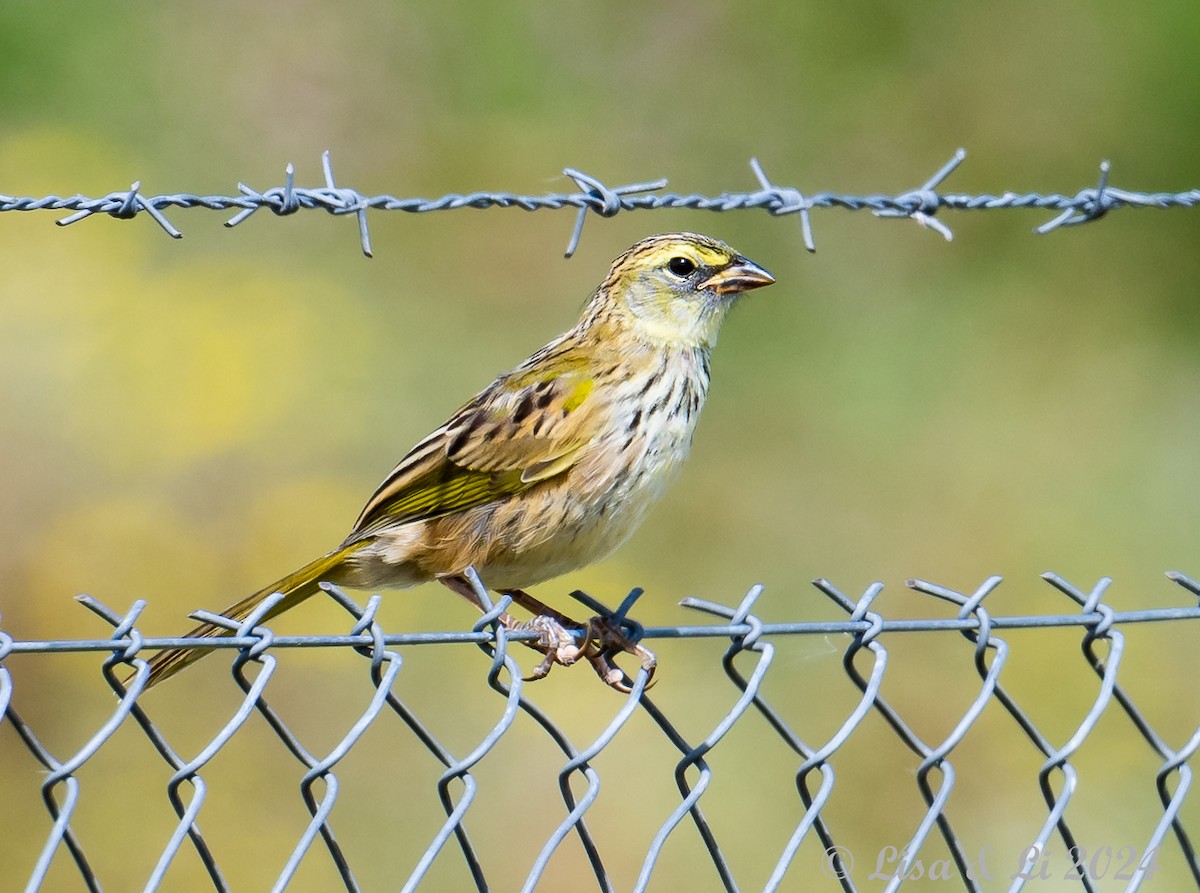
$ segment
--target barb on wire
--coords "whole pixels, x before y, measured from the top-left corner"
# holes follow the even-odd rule
[[[934,230],[943,236],[946,241],[951,241],[953,237],[951,230],[943,223],[935,219],[934,215],[940,206],[940,197],[935,188],[954,171],[966,157],[966,150],[960,147],[950,159],[932,176],[919,187],[898,197],[896,202],[906,204],[913,203],[912,209],[906,212],[898,208],[887,208],[874,211],[877,217],[910,217],[924,227]]]
[[[95,198],[82,195],[31,197],[0,195],[0,211],[56,210],[73,212],[56,221],[64,227],[100,213],[126,220],[145,212],[173,239],[183,234],[166,219],[164,209],[200,208],[236,212],[224,224],[233,228],[264,207],[279,217],[317,208],[335,216],[355,215],[362,254],[373,256],[368,224],[368,210],[418,213],[474,208],[513,207],[528,211],[573,208],[577,214],[565,254],[569,258],[576,251],[588,213],[604,217],[637,210],[686,209],[720,212],[761,209],[774,216],[799,215],[805,249],[815,251],[811,214],[814,209],[868,210],[878,217],[910,218],[951,240],[953,232],[937,214],[941,211],[1039,209],[1057,212],[1053,218],[1034,229],[1039,234],[1096,220],[1115,210],[1126,207],[1159,208],[1193,207],[1200,203],[1200,189],[1151,193],[1120,189],[1109,185],[1110,162],[1101,163],[1098,185],[1069,194],[1005,191],[999,194],[957,194],[938,191],[942,183],[964,160],[967,152],[961,148],[918,188],[891,195],[802,191],[796,187],[770,181],[757,157],[749,161],[759,188],[754,191],[732,191],[714,195],[669,192],[666,178],[609,187],[596,176],[568,166],[562,174],[574,182],[577,191],[526,195],[508,192],[449,193],[436,198],[400,197],[389,194],[368,195],[335,183],[329,151],[322,154],[323,186],[298,187],[294,164],[286,164],[284,184],[259,191],[239,181],[236,195],[198,195],[185,192],[144,195],[139,180],[126,189]]]

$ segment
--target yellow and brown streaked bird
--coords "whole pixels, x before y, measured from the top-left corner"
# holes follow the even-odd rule
[[[539,615],[529,624],[504,616],[507,627],[536,627],[547,659],[534,675],[544,675],[551,665],[588,657],[606,682],[620,688],[623,674],[606,661],[592,636],[591,625],[582,649],[562,624],[566,619],[520,590],[603,558],[630,536],[685,460],[710,383],[710,357],[726,312],[742,293],[775,282],[767,271],[718,240],[689,232],[646,237],[616,259],[576,325],[490,384],[409,451],[366,504],[347,539],[330,552],[224,610],[223,616],[242,621],[269,595],[283,594],[261,620],[269,620],[316,593],[322,580],[356,589],[403,588],[435,580],[479,606],[480,601],[465,575],[472,566],[484,584]],[[160,652],[150,660],[149,686],[198,660],[210,649],[177,648]],[[231,635],[227,629],[205,622],[187,634],[190,638]],[[653,656],[643,648],[631,648],[652,668]]]

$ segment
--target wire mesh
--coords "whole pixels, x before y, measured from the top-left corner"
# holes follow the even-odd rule
[[[1121,208],[1190,208],[1200,203],[1200,188],[1174,192],[1134,192],[1109,185],[1110,162],[1102,161],[1097,183],[1070,194],[1006,191],[1000,194],[942,193],[937,188],[965,160],[966,152],[962,148],[920,186],[891,195],[879,194],[852,195],[826,191],[802,192],[798,187],[774,184],[756,158],[750,164],[759,188],[752,191],[732,191],[714,195],[667,192],[668,180],[662,179],[610,187],[594,176],[570,167],[562,172],[578,187],[576,192],[527,195],[510,192],[451,193],[436,198],[398,197],[387,194],[368,195],[336,183],[328,151],[322,157],[324,186],[310,188],[295,185],[295,166],[287,164],[284,185],[260,190],[238,182],[238,195],[142,194],[139,180],[128,189],[93,198],[85,195],[21,197],[0,194],[0,211],[66,210],[74,212],[56,222],[66,226],[100,213],[122,220],[146,213],[173,239],[183,235],[166,217],[163,209],[194,208],[236,212],[225,224],[234,227],[262,208],[281,216],[317,209],[339,216],[354,214],[364,255],[372,256],[367,210],[419,213],[464,209],[517,208],[527,211],[573,209],[578,213],[566,252],[568,258],[576,250],[588,212],[604,217],[637,210],[688,209],[720,212],[761,209],[775,216],[799,215],[805,248],[815,251],[810,212],[814,209],[868,210],[878,217],[909,218],[951,239],[951,229],[934,215],[943,210],[1041,209],[1056,212],[1054,217],[1034,229],[1043,234],[1062,227],[1090,222]]]
[[[496,622],[508,599],[504,598],[469,631],[414,633],[384,631],[377,619],[379,595],[361,607],[334,586],[326,591],[353,619],[348,633],[281,637],[259,624],[266,603],[228,638],[187,643],[234,654],[231,672],[241,694],[229,719],[188,758],[170,743],[145,706],[146,652],[180,645],[183,639],[143,637],[137,625],[146,602],[138,600],[123,616],[87,596],[81,602],[113,627],[110,637],[84,640],[19,641],[0,630],[0,721],[42,768],[39,791],[51,826],[24,882],[26,891],[52,889],[66,865],[88,891],[101,891],[103,879],[87,855],[109,845],[76,829],[85,801],[84,772],[103,750],[126,746],[117,729],[133,725],[171,772],[164,791],[175,819],[141,889],[171,889],[171,870],[191,851],[214,891],[233,889],[199,820],[207,801],[222,793],[207,781],[257,715],[303,771],[298,782],[306,820],[275,873],[272,890],[292,889],[302,865],[327,859],[344,889],[357,892],[364,855],[335,833],[331,816],[341,796],[339,765],[375,730],[386,726],[386,747],[398,747],[401,738],[426,752],[441,768],[432,791],[407,781],[403,766],[379,765],[376,772],[399,777],[406,804],[435,799],[443,818],[419,855],[388,888],[434,888],[436,868],[453,863],[462,873],[456,888],[497,889],[488,863],[493,839],[510,835],[512,803],[498,816],[487,810],[485,776],[489,761],[504,762],[506,741],[534,730],[559,757],[543,771],[555,777],[561,803],[518,803],[519,810],[551,815],[553,826],[523,870],[522,890],[558,888],[548,873],[568,848],[583,855],[575,886],[610,891],[626,876],[634,890],[674,888],[659,870],[670,842],[693,833],[714,889],[743,890],[752,875],[763,889],[896,889],[923,879],[945,881],[937,889],[1043,889],[1055,853],[1054,875],[1070,888],[1138,890],[1156,878],[1164,854],[1171,853],[1170,889],[1200,888],[1200,868],[1183,808],[1192,782],[1191,760],[1200,744],[1200,707],[1194,699],[1172,705],[1174,724],[1193,730],[1175,743],[1159,733],[1122,680],[1128,630],[1148,623],[1188,629],[1200,618],[1200,583],[1182,574],[1170,573],[1189,605],[1120,612],[1105,601],[1110,579],[1082,589],[1054,574],[1044,575],[1064,612],[993,617],[986,604],[1002,581],[992,576],[970,594],[923,581],[908,581],[911,592],[951,605],[952,617],[887,618],[879,612],[880,582],[852,598],[824,579],[813,584],[844,617],[818,621],[764,622],[756,613],[763,590],[757,585],[734,607],[692,598],[682,603],[710,619],[694,625],[643,627],[626,615],[641,592],[636,589],[614,613],[580,592],[579,600],[622,624],[635,639],[681,641],[697,651],[705,639],[729,640],[719,662],[730,689],[695,693],[702,698],[734,698],[709,728],[696,732],[694,717],[650,698],[644,668],[631,679],[629,695],[616,697],[582,672],[570,679],[573,693],[608,718],[582,744],[532,699],[540,689],[523,680],[511,644],[527,637]],[[951,797],[970,780],[956,771],[975,738],[995,735],[995,715],[1035,758],[1035,777],[1003,780],[1038,788],[1042,815],[1020,817],[1021,850],[1003,869],[970,844],[975,815],[953,815]],[[400,694],[408,647],[458,647],[473,642],[488,655],[486,683],[501,705],[466,746],[448,744]],[[106,653],[99,670],[118,700],[82,745],[55,753],[17,708],[55,696],[9,670],[12,659],[68,652]],[[370,699],[331,745],[316,753],[303,744],[277,681],[279,653],[297,647],[354,654],[370,684]],[[923,806],[902,841],[866,850],[836,808],[852,780],[839,766],[856,746],[879,749],[895,743],[916,758],[915,781]],[[1128,772],[1153,787],[1159,806],[1149,826],[1135,828],[1129,845],[1088,850],[1075,828],[1092,818],[1078,804],[1089,787],[1080,770],[1080,751],[1104,723],[1123,723],[1137,740],[1142,764],[1109,755],[1099,787]],[[1097,680],[1072,691],[1087,703],[1082,717],[1051,733],[1002,681],[1015,662],[1008,635],[1032,628],[1074,630],[1089,674]],[[793,825],[766,870],[738,868],[728,829],[711,820],[703,799],[723,771],[794,792]],[[976,677],[965,709],[933,697],[933,723],[883,693],[902,639],[965,641]],[[809,728],[805,710],[767,695],[769,681],[784,692],[818,669],[776,659],[783,644],[814,636],[839,642],[841,672],[858,693],[831,733]],[[678,801],[643,851],[591,829],[603,779],[632,771],[638,788],[669,775]],[[647,723],[675,756],[601,774],[600,764],[638,722]],[[771,737],[790,758],[715,770],[713,757],[735,731],[746,727],[757,743]],[[1070,686],[1064,653],[1034,655],[1055,685]],[[10,888],[15,879],[12,865],[0,870]],[[37,787],[40,779],[30,771],[21,783]]]

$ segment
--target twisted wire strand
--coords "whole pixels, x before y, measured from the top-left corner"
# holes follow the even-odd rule
[[[774,216],[798,215],[804,245],[810,251],[816,250],[810,213],[815,209],[869,211],[877,217],[909,218],[950,240],[953,231],[937,215],[939,211],[991,211],[1003,209],[1027,209],[1054,212],[1054,216],[1033,229],[1040,234],[1097,220],[1122,208],[1190,208],[1200,204],[1200,188],[1171,192],[1145,192],[1109,186],[1110,162],[1102,161],[1095,184],[1070,193],[1019,192],[969,194],[938,191],[941,184],[967,158],[961,148],[919,187],[892,194],[847,194],[828,191],[801,191],[797,186],[774,184],[756,158],[749,161],[759,189],[711,194],[669,192],[666,178],[609,187],[596,176],[568,167],[562,174],[574,182],[578,191],[529,194],[500,191],[450,193],[431,198],[364,193],[336,184],[329,151],[322,154],[323,186],[297,186],[294,164],[286,164],[284,185],[259,190],[240,182],[234,195],[200,195],[184,192],[149,195],[141,193],[141,181],[102,196],[20,196],[0,194],[0,212],[70,211],[56,222],[64,227],[97,215],[129,220],[145,212],[172,238],[182,238],[182,232],[167,219],[164,210],[197,208],[236,212],[224,224],[233,228],[261,209],[280,217],[314,209],[355,218],[363,255],[373,256],[367,211],[435,212],[467,209],[515,208],[527,211],[575,209],[576,220],[565,253],[569,258],[577,249],[587,216],[611,217],[622,212],[674,209],[720,212],[762,210]]]

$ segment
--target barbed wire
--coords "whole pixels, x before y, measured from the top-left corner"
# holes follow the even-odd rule
[[[363,608],[334,586],[326,590],[354,618],[347,635],[277,637],[259,623],[269,604],[244,621],[231,639],[144,638],[136,624],[147,603],[140,599],[123,615],[86,596],[80,602],[114,627],[109,638],[20,642],[0,629],[0,725],[13,728],[27,751],[47,770],[39,785],[52,825],[24,889],[43,890],[57,852],[63,847],[89,891],[101,888],[75,824],[83,791],[77,775],[128,719],[133,721],[172,771],[165,793],[178,820],[142,889],[158,890],[179,853],[189,841],[216,891],[230,888],[197,821],[208,794],[205,771],[256,712],[305,770],[299,788],[309,818],[272,887],[282,891],[293,882],[301,862],[320,840],[347,891],[361,889],[329,817],[340,791],[335,769],[379,717],[393,713],[443,767],[435,792],[446,818],[410,872],[402,889],[414,890],[444,854],[456,848],[476,890],[490,888],[481,851],[467,831],[467,819],[480,788],[474,773],[524,714],[549,739],[565,760],[556,771],[564,814],[530,866],[522,890],[535,889],[568,836],[577,838],[600,891],[615,889],[604,854],[628,854],[628,840],[606,848],[587,826],[587,814],[599,796],[600,775],[592,762],[641,711],[679,754],[672,768],[680,801],[656,832],[637,869],[636,892],[646,890],[669,838],[690,819],[724,890],[740,889],[730,861],[700,803],[716,772],[707,759],[742,718],[757,713],[796,757],[792,767],[755,766],[756,773],[781,772],[799,796],[801,813],[763,889],[779,890],[805,841],[816,839],[827,881],[846,891],[858,890],[846,829],[835,835],[825,811],[838,785],[832,761],[855,734],[879,736],[863,728],[872,713],[920,760],[915,779],[926,809],[882,877],[888,891],[896,890],[920,863],[921,854],[944,844],[963,890],[978,891],[987,867],[972,859],[946,807],[957,782],[952,756],[990,706],[999,706],[1035,751],[1040,764],[1036,779],[1046,812],[1009,881],[1010,892],[1037,886],[1039,862],[1055,840],[1076,857],[1081,849],[1066,812],[1082,785],[1072,760],[1106,715],[1124,715],[1149,752],[1161,813],[1153,828],[1143,830],[1123,889],[1136,890],[1157,871],[1157,853],[1171,844],[1188,877],[1172,880],[1200,887],[1200,862],[1180,811],[1193,779],[1189,763],[1200,746],[1200,709],[1195,702],[1175,705],[1195,730],[1176,747],[1159,734],[1119,680],[1125,649],[1125,625],[1200,621],[1200,605],[1119,611],[1103,601],[1112,581],[1104,577],[1088,590],[1050,573],[1043,578],[1076,609],[1069,613],[993,617],[984,603],[1002,581],[994,575],[969,594],[924,581],[908,581],[912,591],[951,604],[954,616],[890,620],[878,612],[879,582],[854,599],[824,579],[815,587],[848,617],[832,621],[765,623],[753,613],[763,589],[756,585],[736,607],[691,598],[682,603],[719,621],[691,626],[645,627],[621,617],[633,638],[729,639],[721,664],[736,693],[736,702],[702,736],[688,735],[647,695],[648,673],[640,668],[606,726],[584,746],[577,746],[533,701],[507,643],[524,638],[496,621],[510,602],[504,597],[469,631],[387,634],[377,622],[378,594]],[[455,756],[394,691],[405,661],[396,646],[475,643],[491,656],[487,684],[505,700],[501,714],[463,757]],[[231,671],[243,695],[231,718],[188,760],[175,751],[140,703],[149,672],[143,652],[182,645],[238,649]],[[311,754],[266,697],[278,664],[273,651],[293,647],[350,648],[366,660],[372,691],[369,703],[325,755]],[[13,655],[109,651],[101,669],[119,704],[86,743],[64,757],[53,754],[14,707],[21,690],[4,662]],[[924,741],[882,692],[892,635],[961,633],[971,648],[979,688],[948,734],[935,742]],[[1044,627],[1078,628],[1086,666],[1100,679],[1085,714],[1056,745],[999,679],[1011,655],[1000,631]],[[847,634],[842,667],[860,694],[835,731],[817,746],[804,742],[782,709],[768,702],[762,690],[782,636]],[[1097,863],[1077,858],[1066,877],[1091,892],[1104,877]],[[1200,583],[1181,573],[1167,574],[1194,602]],[[1136,764],[1107,765],[1106,787],[1114,774]],[[489,831],[505,824],[476,818],[472,820]],[[635,590],[617,613],[632,605],[640,591]],[[577,594],[591,608],[596,600]]]
[[[526,195],[508,192],[449,193],[437,198],[399,197],[387,194],[368,195],[335,183],[329,151],[322,155],[323,187],[296,186],[294,164],[286,165],[284,185],[259,191],[239,181],[237,195],[143,194],[138,180],[127,189],[98,197],[76,196],[18,197],[0,194],[0,212],[50,210],[74,212],[56,222],[64,227],[97,214],[128,220],[146,212],[172,239],[183,236],[162,211],[182,207],[236,212],[224,225],[234,227],[264,208],[280,216],[318,209],[338,216],[355,215],[363,255],[372,256],[367,210],[421,213],[469,208],[518,208],[528,211],[571,208],[578,212],[565,254],[568,258],[576,251],[588,213],[610,218],[620,212],[671,208],[716,211],[761,209],[775,216],[799,215],[805,248],[816,251],[810,212],[814,209],[868,210],[877,217],[909,218],[951,240],[952,230],[935,216],[940,210],[1042,209],[1058,213],[1033,230],[1039,234],[1096,220],[1115,210],[1128,207],[1189,208],[1200,203],[1200,189],[1147,193],[1109,186],[1110,162],[1102,161],[1097,184],[1070,194],[1005,191],[1000,194],[939,193],[938,187],[965,160],[966,152],[960,148],[944,165],[918,187],[892,195],[810,192],[773,183],[756,158],[749,161],[759,188],[748,192],[724,192],[718,195],[665,192],[669,181],[662,179],[610,187],[596,177],[570,167],[562,173],[576,183],[578,192]]]

